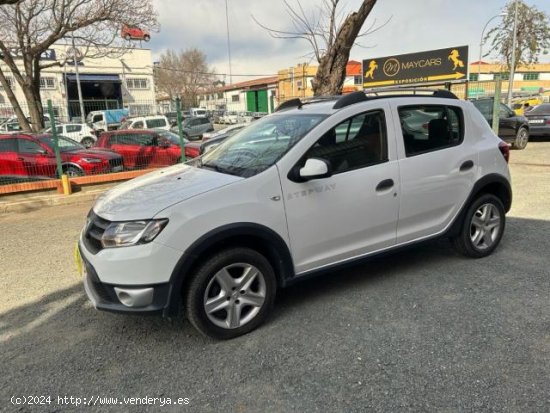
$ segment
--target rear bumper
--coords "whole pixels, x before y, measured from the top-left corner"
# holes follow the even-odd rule
[[[550,136],[550,125],[540,126],[529,125],[529,132],[531,136]]]

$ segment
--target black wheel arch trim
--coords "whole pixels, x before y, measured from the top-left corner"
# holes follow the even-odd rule
[[[496,184],[505,192],[498,195],[502,202],[506,213],[510,210],[512,202],[512,191],[510,183],[504,176],[496,173],[492,173],[480,178],[474,185],[466,201],[463,205],[446,234],[448,236],[454,236],[458,234],[461,228],[464,217],[469,206],[480,193],[487,193],[483,190]]]
[[[277,278],[278,286],[283,287],[295,276],[294,268],[290,250],[287,244],[278,233],[267,227],[259,224],[247,222],[241,222],[222,226],[208,232],[195,241],[182,255],[171,274],[169,298],[167,305],[163,312],[164,317],[172,317],[178,313],[182,297],[182,289],[198,259],[204,253],[216,245],[235,237],[246,237],[259,238],[265,241],[271,255],[268,259],[272,262]]]

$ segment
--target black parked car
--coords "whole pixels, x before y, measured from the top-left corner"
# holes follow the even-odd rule
[[[536,136],[550,136],[550,103],[535,106],[535,107],[524,114],[528,119],[531,135]]]
[[[517,115],[506,105],[500,102],[499,123],[499,127],[498,136],[504,141],[512,144],[514,149],[524,149],[527,145],[529,138],[529,132],[530,126],[526,117]],[[491,126],[492,122],[493,104],[494,99],[480,99],[472,102],[479,110]]]

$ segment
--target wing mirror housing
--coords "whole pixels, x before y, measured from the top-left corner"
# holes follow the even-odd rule
[[[307,181],[315,179],[319,179],[329,177],[332,175],[332,169],[330,164],[327,160],[318,158],[308,158],[303,167],[299,168],[297,175],[295,180],[300,181]]]

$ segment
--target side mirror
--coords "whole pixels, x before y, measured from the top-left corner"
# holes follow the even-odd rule
[[[315,158],[308,158],[305,164],[299,171],[299,177],[303,180],[308,181],[306,180],[318,179],[327,177],[331,176],[331,168],[329,162],[323,159]]]

